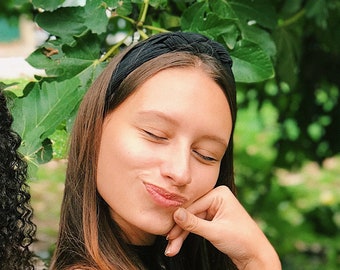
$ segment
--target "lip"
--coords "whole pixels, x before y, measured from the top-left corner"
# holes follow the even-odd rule
[[[179,207],[184,204],[187,200],[187,199],[180,195],[167,191],[167,190],[149,183],[144,183],[145,186],[152,199],[158,204],[164,207]]]

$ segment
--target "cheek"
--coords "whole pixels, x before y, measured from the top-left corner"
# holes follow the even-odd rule
[[[206,167],[206,166],[197,171],[197,175],[196,173],[195,181],[192,182],[194,191],[193,193],[194,193],[193,199],[196,200],[204,195],[213,189],[216,185],[219,174],[219,166],[213,167]]]
[[[124,136],[119,136],[124,133],[122,132],[113,137],[115,138],[113,139],[103,136],[98,161],[98,179],[102,178],[106,178],[110,175],[111,180],[118,179],[122,180],[137,170],[145,169],[153,165],[157,162],[156,153],[151,148],[146,146],[140,138],[134,134],[131,134],[125,131]]]

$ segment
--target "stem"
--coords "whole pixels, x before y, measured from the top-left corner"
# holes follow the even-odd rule
[[[146,17],[148,9],[149,4],[149,0],[144,0],[141,10],[141,11],[138,22],[138,26],[142,26],[144,24]]]
[[[295,23],[296,22],[301,18],[303,17],[305,13],[305,9],[302,9],[291,17],[281,22],[279,22],[279,26],[282,27],[286,27],[290,25]]]
[[[148,34],[147,36],[142,29],[138,29],[138,31],[140,35],[142,38],[143,39],[147,39],[148,38]]]
[[[121,15],[116,15],[119,17],[129,22],[134,25],[136,22],[136,21],[131,18]]]
[[[149,4],[149,0],[144,0],[143,3],[138,21],[136,25],[136,27],[139,33],[142,38],[143,39],[149,38],[148,37],[144,32],[143,30],[144,24],[146,17],[148,9]]]
[[[161,28],[149,25],[144,25],[144,28],[155,31],[162,32],[162,33],[169,32],[169,31],[163,28]]]
[[[128,36],[128,34],[124,39],[117,43],[109,49],[109,50],[103,57],[98,60],[99,62],[103,62],[108,59],[110,55],[112,55],[114,51],[115,51],[124,43]]]

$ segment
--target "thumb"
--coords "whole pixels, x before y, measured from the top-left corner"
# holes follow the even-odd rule
[[[201,219],[183,208],[180,208],[175,211],[174,216],[174,220],[180,227],[186,231],[188,231],[197,234],[201,234],[201,227],[203,226],[204,220]]]

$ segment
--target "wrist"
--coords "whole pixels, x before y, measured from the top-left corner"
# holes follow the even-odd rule
[[[248,261],[248,262],[244,267],[239,269],[248,270],[260,269],[263,270],[282,270],[281,263],[279,258],[278,255],[274,249],[273,249],[269,251],[261,251],[261,253],[259,256],[255,257]]]
[[[247,258],[246,260],[245,256],[243,259],[233,261],[239,270],[255,270],[259,269],[264,270],[282,270],[281,263],[278,255],[272,246],[270,249],[259,249],[259,251],[257,254]]]

